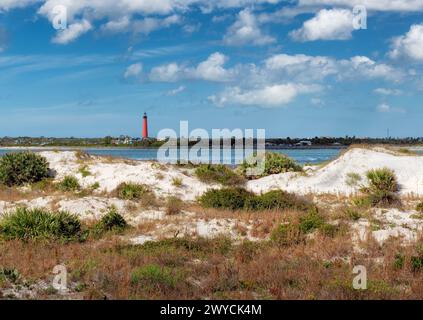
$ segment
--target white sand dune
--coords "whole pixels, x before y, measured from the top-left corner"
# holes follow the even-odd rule
[[[405,155],[400,155],[388,150],[379,148],[375,149],[353,148],[325,166],[320,168],[316,167],[304,174],[290,173],[277,174],[248,182],[247,188],[252,191],[258,193],[265,192],[274,189],[281,189],[300,194],[314,193],[319,194],[327,193],[343,195],[349,195],[358,191],[359,186],[349,186],[346,181],[348,173],[357,173],[363,178],[359,184],[366,184],[365,174],[368,170],[386,167],[391,169],[395,172],[401,189],[399,194],[404,195],[412,194],[417,195],[423,195],[423,156]]]
[[[385,149],[377,148],[370,149],[364,148],[352,148],[335,160],[322,167],[317,166],[308,168],[307,173],[286,173],[273,175],[248,182],[246,188],[256,193],[260,193],[275,189],[280,189],[300,194],[314,193],[318,194],[331,193],[329,194],[350,195],[359,191],[360,185],[366,183],[365,175],[368,170],[386,167],[392,169],[396,174],[401,189],[399,194],[404,195],[412,194],[417,195],[423,195],[423,156],[407,155],[401,155]],[[42,153],[50,163],[50,167],[57,172],[56,181],[67,175],[75,175],[83,186],[87,187],[96,182],[100,184],[100,191],[112,192],[121,182],[131,182],[149,185],[159,196],[175,195],[186,201],[191,201],[206,191],[211,188],[219,188],[218,185],[205,184],[195,178],[191,171],[182,169],[172,166],[161,167],[151,161],[141,161],[135,162],[123,161],[103,162],[100,157],[92,157],[87,167],[92,174],[86,177],[82,177],[78,170],[81,166],[74,152],[57,152],[47,151]],[[349,186],[346,181],[348,173],[358,173],[362,178],[358,186]],[[182,187],[175,186],[172,182],[176,178],[182,180]]]
[[[218,186],[203,183],[189,174],[189,170],[180,169],[174,166],[161,166],[157,163],[152,161],[123,161],[104,162],[101,157],[93,157],[87,162],[86,167],[91,174],[84,178],[78,170],[82,165],[76,156],[75,152],[53,152],[47,151],[41,153],[48,160],[51,169],[55,171],[56,175],[55,179],[59,181],[65,176],[70,175],[75,176],[80,182],[83,187],[88,187],[95,183],[99,183],[100,187],[98,191],[112,192],[120,184],[124,182],[128,182],[144,184],[148,186],[159,196],[164,196],[173,195],[187,201],[192,201],[209,189],[218,187]],[[182,186],[177,186],[173,184],[174,179],[180,179],[182,182]]]
[[[100,186],[96,194],[84,197],[72,197],[68,199],[65,195],[44,197],[13,202],[0,201],[0,214],[7,212],[18,206],[57,208],[77,214],[82,219],[100,219],[112,204],[122,213],[130,224],[139,225],[146,222],[157,223],[156,227],[146,234],[139,235],[130,241],[137,243],[175,236],[192,235],[207,237],[213,237],[225,234],[236,240],[247,238],[251,240],[260,240],[251,236],[252,222],[243,224],[243,229],[249,231],[243,236],[235,226],[241,223],[235,219],[204,219],[197,217],[195,213],[185,212],[175,217],[167,217],[163,209],[147,210],[140,207],[132,211],[126,209],[131,202],[114,198],[101,192],[112,192],[121,182],[130,182],[146,184],[160,197],[174,195],[186,201],[192,201],[209,189],[221,186],[202,183],[196,178],[192,171],[172,166],[162,166],[152,161],[109,160],[101,157],[92,156],[88,159],[80,161],[75,152],[65,151],[61,152],[45,151],[40,153],[47,158],[51,169],[56,172],[55,180],[59,181],[68,174],[77,177],[83,187],[87,187],[97,182]],[[287,173],[274,175],[247,182],[247,188],[253,192],[260,193],[275,189],[280,189],[300,194],[310,193],[321,194],[325,193],[347,195],[357,192],[360,186],[349,186],[346,181],[348,173],[358,173],[362,178],[361,185],[366,183],[365,175],[368,170],[385,167],[392,169],[395,173],[401,188],[400,195],[423,195],[423,156],[401,155],[389,150],[378,148],[354,148],[348,150],[337,159],[324,166],[306,167],[306,173]],[[365,241],[370,233],[378,242],[382,243],[391,237],[403,237],[405,241],[412,241],[416,239],[417,234],[423,230],[423,220],[416,218],[414,210],[402,211],[394,208],[387,211],[379,211],[374,214],[382,224],[376,230],[372,230],[370,221],[363,218],[352,225],[355,241]],[[86,166],[91,175],[83,177],[79,171],[82,166]],[[174,177],[182,180],[182,186],[173,185]]]

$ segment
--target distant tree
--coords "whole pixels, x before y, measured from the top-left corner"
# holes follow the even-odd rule
[[[112,137],[110,136],[106,136],[104,139],[104,144],[107,145],[111,145],[112,143]]]

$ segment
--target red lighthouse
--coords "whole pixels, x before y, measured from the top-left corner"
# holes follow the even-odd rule
[[[143,116],[143,120],[142,137],[143,139],[147,139],[148,137],[148,122],[147,115],[145,112]]]

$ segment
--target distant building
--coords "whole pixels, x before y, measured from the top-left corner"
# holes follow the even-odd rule
[[[305,140],[301,141],[295,144],[295,146],[311,146],[312,144],[312,142],[310,141]]]

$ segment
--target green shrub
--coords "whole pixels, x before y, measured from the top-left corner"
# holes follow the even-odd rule
[[[182,200],[174,196],[172,196],[168,198],[166,204],[166,214],[169,215],[175,215],[181,213],[183,202]]]
[[[45,178],[49,177],[49,169],[47,160],[43,156],[29,152],[22,152],[20,153],[10,153],[5,155],[0,158],[0,183],[7,185],[7,186],[20,185],[27,183],[33,183],[38,182]]]
[[[203,207],[212,208],[224,209],[235,210],[243,209],[248,198],[255,196],[253,194],[241,188],[225,188],[227,189],[215,190],[210,190],[205,193],[199,198],[199,202]]]
[[[271,240],[279,245],[286,246],[297,244],[304,241],[304,235],[301,231],[298,224],[294,223],[285,223],[280,225],[272,231],[271,236]]]
[[[273,190],[266,193],[262,194],[258,196],[253,196],[248,198],[245,205],[245,209],[252,210],[267,210],[278,209],[282,210],[287,209],[302,210],[306,210],[311,209],[312,205],[306,201],[300,198],[293,194],[280,190]]]
[[[99,189],[100,187],[100,186],[99,182],[96,182],[92,184],[89,186],[89,189],[93,191]]]
[[[423,213],[423,202],[420,202],[420,203],[416,205],[416,211],[420,213]]]
[[[423,268],[423,257],[421,256],[412,256],[411,259],[411,268],[413,272],[417,272],[422,270]]]
[[[68,240],[74,238],[80,234],[81,230],[81,223],[77,217],[66,212],[52,212],[41,209],[36,209],[18,208],[15,212],[5,215],[0,222],[0,233],[2,237],[9,240],[12,239],[31,240],[44,239],[63,239]]]
[[[113,207],[109,209],[109,210],[101,219],[98,223],[97,226],[97,230],[99,230],[103,232],[113,231],[117,232],[121,232],[122,231],[128,227],[128,225],[124,218],[118,213],[115,207]]]
[[[405,258],[404,256],[400,254],[396,254],[395,256],[394,263],[393,265],[395,269],[402,269],[404,266],[405,262]]]
[[[287,172],[302,172],[302,167],[293,160],[285,155],[277,153],[269,152],[265,152],[265,161],[264,172],[259,177],[265,176]],[[247,174],[247,169],[257,167],[256,163],[251,164],[250,161],[245,161],[237,168],[245,177]],[[253,177],[249,176],[249,178],[255,178]]]
[[[366,175],[369,181],[369,185],[370,191],[380,191],[395,192],[399,191],[399,188],[395,174],[391,169],[385,168],[378,169],[367,171]]]
[[[129,200],[138,200],[142,198],[142,196],[149,192],[149,188],[146,186],[141,184],[129,183],[122,183],[117,187],[116,191],[117,195],[120,199]]]
[[[216,165],[206,164],[202,164],[194,171],[199,180],[206,183],[219,183],[225,186],[236,186],[245,183],[244,178],[232,170],[228,167],[222,164]]]
[[[324,224],[324,220],[322,216],[318,213],[317,209],[312,209],[305,215],[300,217],[300,221],[299,228],[300,229],[302,233],[306,234],[312,232],[316,229],[320,228]]]
[[[73,192],[81,190],[81,187],[77,178],[72,176],[65,176],[62,181],[58,184],[58,189],[65,192]]]
[[[163,289],[170,288],[175,288],[177,283],[181,279],[179,279],[178,275],[174,274],[170,268],[166,267],[162,267],[158,265],[154,264],[150,264],[134,269],[131,274],[131,283],[134,285],[141,285],[150,289],[154,289],[158,287]]]
[[[393,171],[387,168],[369,170],[366,174],[369,183],[368,187],[363,187],[362,190],[366,195],[368,203],[372,206],[381,205],[389,205],[399,200],[396,194],[399,190],[399,188],[395,174]]]
[[[17,284],[21,277],[20,273],[15,269],[4,268],[0,268],[0,284],[5,280],[7,280],[12,283],[13,283]]]
[[[256,195],[241,188],[224,188],[226,189],[214,190],[210,190],[203,194],[199,199],[200,204],[205,207],[221,209],[238,210],[244,209],[253,211],[270,210],[276,209],[277,210],[291,209],[305,211],[314,208],[314,205],[294,195],[281,190],[274,190],[260,195]]]

